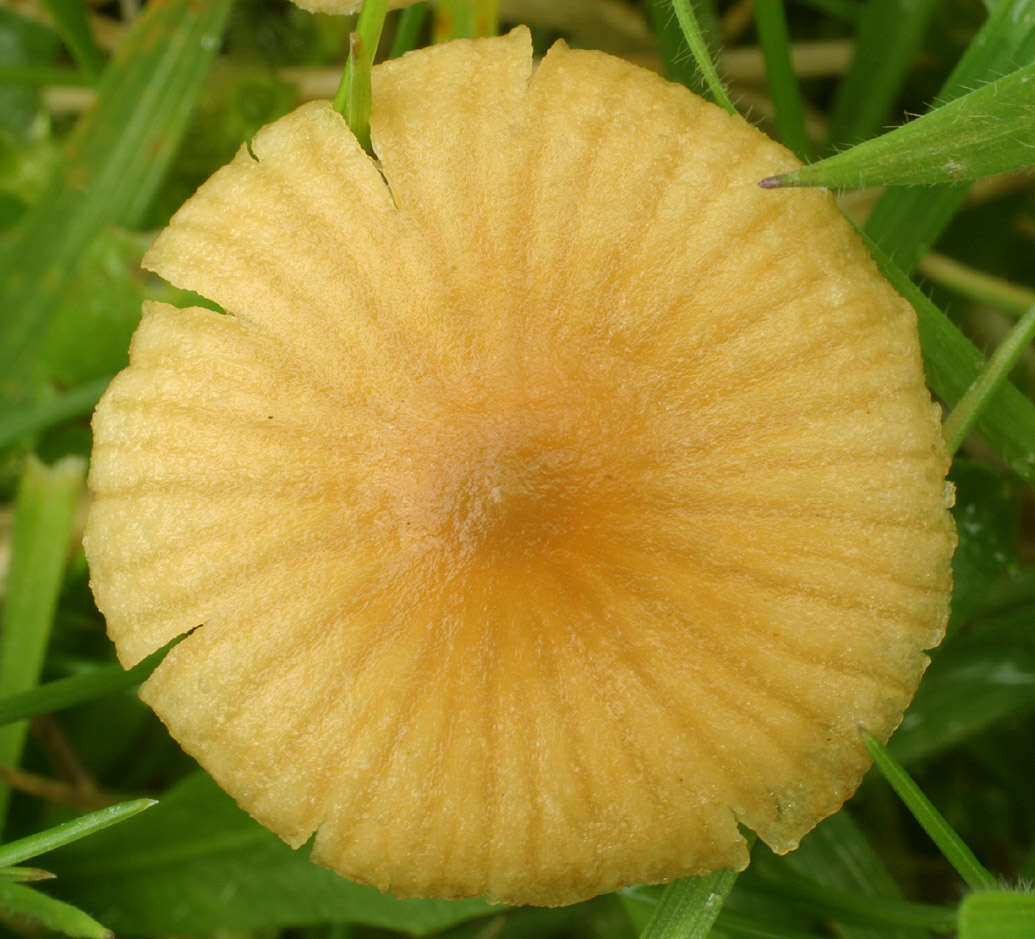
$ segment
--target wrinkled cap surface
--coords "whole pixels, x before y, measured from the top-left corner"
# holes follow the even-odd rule
[[[747,864],[740,822],[781,853],[845,801],[868,766],[859,728],[886,740],[907,707],[946,619],[953,533],[945,502],[946,451],[923,376],[913,310],[886,285],[827,193],[760,190],[756,181],[797,165],[788,153],[749,125],[654,75],[607,55],[555,46],[535,69],[527,30],[498,39],[450,42],[375,68],[372,162],[328,103],[307,104],[266,128],[180,210],[144,262],[171,283],[200,292],[228,312],[149,304],[129,364],[96,410],[87,547],[96,598],[126,666],[189,630],[142,690],[178,741],[254,816],[296,847],[315,835],[314,859],[346,876],[404,896],[487,896],[512,903],[564,904],[619,887]]]

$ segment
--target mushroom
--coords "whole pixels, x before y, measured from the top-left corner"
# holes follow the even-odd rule
[[[853,793],[869,763],[858,730],[886,739],[899,723],[946,622],[953,540],[938,410],[925,387],[913,310],[884,281],[828,193],[759,189],[757,181],[797,166],[793,156],[742,120],[619,58],[557,44],[535,68],[527,29],[500,38],[446,43],[374,69],[371,159],[328,103],[309,103],[265,128],[182,207],[145,257],[146,267],[229,311],[148,304],[125,369],[97,406],[87,547],[96,599],[127,667],[188,630],[141,691],[181,745],[249,812],[294,847],[315,836],[312,858],[348,877],[405,896],[467,897],[556,906],[624,886],[747,865],[743,824],[782,853]]]

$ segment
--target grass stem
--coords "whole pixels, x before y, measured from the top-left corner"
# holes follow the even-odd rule
[[[899,763],[893,758],[879,741],[866,731],[862,732],[863,743],[881,772],[915,818],[967,884],[972,890],[989,890],[998,888],[998,881],[978,860],[969,848]]]
[[[967,436],[998,389],[1004,383],[1023,352],[1035,337],[1035,303],[1033,303],[1007,335],[988,360],[986,367],[949,414],[944,423],[943,431],[949,452],[954,454]]]

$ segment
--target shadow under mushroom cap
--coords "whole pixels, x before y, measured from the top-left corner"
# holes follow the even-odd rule
[[[308,104],[266,128],[181,209],[144,260],[152,270],[219,303],[230,314],[149,304],[125,370],[97,407],[87,545],[96,597],[125,665],[200,624],[167,658],[142,693],[181,743],[253,815],[294,846],[316,834],[314,860],[403,896],[489,896],[512,903],[566,904],[613,888],[746,864],[738,820],[783,852],[852,794],[868,764],[858,728],[886,739],[902,717],[946,620],[954,537],[945,499],[946,452],[923,376],[912,309],[884,282],[826,193],[759,190],[757,180],[794,166],[794,158],[751,126],[618,58],[555,46],[534,71],[527,30],[500,38],[443,44],[374,69],[373,163],[327,103]]]

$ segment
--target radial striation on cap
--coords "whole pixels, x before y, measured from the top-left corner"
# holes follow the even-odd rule
[[[954,535],[946,504],[947,457],[922,369],[913,310],[882,279],[828,193],[760,190],[756,181],[796,166],[793,156],[743,121],[625,61],[557,44],[535,68],[527,29],[497,39],[449,42],[374,69],[371,160],[327,102],[307,104],[263,130],[184,205],[144,259],[150,269],[229,311],[148,305],[130,359],[96,410],[87,547],[96,599],[127,667],[189,629],[142,691],[175,737],[245,809],[295,847],[315,834],[314,859],[348,877],[405,896],[485,896],[510,903],[561,905],[636,882],[660,882],[748,862],[739,822],[782,853],[853,793],[869,763],[858,729],[886,739],[901,720],[946,620]]]

